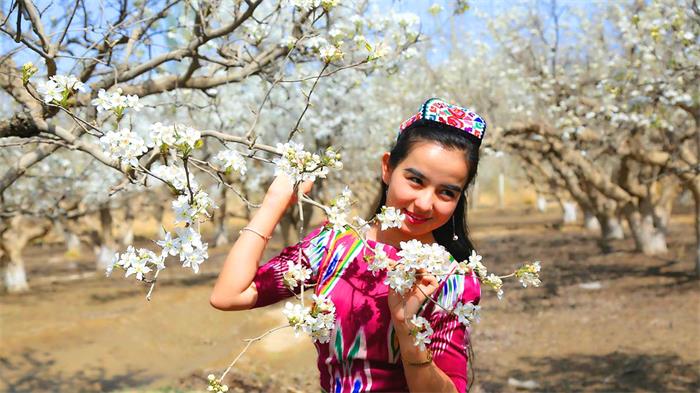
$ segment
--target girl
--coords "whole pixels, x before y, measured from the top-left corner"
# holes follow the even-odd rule
[[[485,132],[485,122],[473,112],[434,98],[425,102],[418,113],[403,123],[395,146],[382,157],[382,196],[375,213],[380,213],[382,206],[397,208],[406,217],[400,227],[382,230],[375,219],[366,233],[366,242],[362,242],[353,230],[336,231],[328,224],[315,229],[299,244],[288,247],[263,266],[257,267],[271,234],[287,208],[295,202],[295,193],[288,177],[277,177],[268,190],[261,207],[243,230],[227,257],[210,299],[211,305],[220,310],[240,310],[272,304],[294,295],[283,283],[283,275],[289,268],[289,261],[296,263],[301,252],[302,263],[313,272],[306,283],[315,284],[314,294],[329,297],[335,306],[336,318],[329,339],[316,342],[321,386],[324,392],[399,391],[464,392],[467,385],[467,357],[468,331],[450,311],[459,302],[477,304],[480,298],[479,282],[473,273],[457,274],[457,261],[466,260],[474,248],[467,236],[465,191],[476,175],[479,156],[478,148]],[[437,277],[418,270],[416,285],[401,295],[385,284],[386,271],[374,271],[367,262],[383,251],[392,261],[398,261],[402,243],[414,239],[427,244],[438,243],[451,253],[451,274]],[[417,314],[426,317],[433,329],[428,346],[414,346],[415,327],[409,321]],[[312,184],[303,182],[301,191],[308,192]]]

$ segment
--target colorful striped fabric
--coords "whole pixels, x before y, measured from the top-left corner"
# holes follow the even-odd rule
[[[387,302],[388,288],[384,283],[386,272],[371,273],[363,256],[373,254],[352,231],[336,231],[323,226],[314,230],[299,244],[285,248],[281,253],[259,268],[254,281],[258,292],[256,307],[268,305],[292,296],[292,292],[284,286],[282,277],[287,268],[287,260],[297,261],[301,253],[301,262],[312,270],[312,278],[306,283],[316,283],[315,293],[329,296],[336,308],[336,326],[331,333],[331,341],[325,344],[316,343],[321,387],[324,392],[353,392],[408,391],[400,358],[400,350],[391,321]],[[468,331],[456,318],[427,301],[421,315],[429,319],[434,330],[430,345],[434,363],[452,379],[459,391],[465,391],[467,384],[467,350]],[[441,285],[434,295],[435,300],[445,308],[452,308],[457,301],[478,303],[481,291],[477,279],[453,274],[442,279]],[[398,261],[397,250],[391,246],[367,240],[369,247],[382,247],[390,258]]]

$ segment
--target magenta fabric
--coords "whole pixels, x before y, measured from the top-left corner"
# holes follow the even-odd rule
[[[408,391],[398,345],[387,304],[388,286],[384,284],[385,272],[371,273],[363,256],[373,254],[352,231],[339,232],[323,226],[314,230],[299,243],[284,249],[281,253],[259,268],[254,280],[258,293],[257,308],[291,297],[293,293],[284,286],[282,276],[287,269],[287,261],[297,262],[301,252],[302,263],[312,270],[312,278],[306,283],[316,283],[315,293],[329,296],[336,308],[336,324],[329,343],[315,343],[318,354],[317,365],[320,372],[320,385],[325,392],[353,392]],[[434,330],[430,346],[434,363],[450,377],[459,392],[465,392],[467,384],[467,344],[469,332],[458,320],[430,302],[427,302],[420,314],[429,320]],[[452,274],[442,279],[440,286],[432,297],[443,307],[450,309],[459,301],[479,303],[481,293],[478,279],[473,275]],[[382,247],[390,258],[398,261],[397,250],[389,245],[368,241],[369,247]]]

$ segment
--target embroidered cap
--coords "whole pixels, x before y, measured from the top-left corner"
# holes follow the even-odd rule
[[[482,117],[469,109],[450,104],[439,98],[430,98],[421,106],[419,112],[408,119],[401,124],[399,133],[412,128],[423,125],[436,125],[465,132],[475,143],[480,144],[486,131],[486,123]]]

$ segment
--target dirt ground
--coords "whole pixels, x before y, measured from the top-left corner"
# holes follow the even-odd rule
[[[471,392],[532,391],[563,392],[687,392],[700,390],[700,283],[692,277],[693,236],[690,215],[675,216],[671,223],[669,253],[661,257],[647,257],[634,253],[632,240],[615,241],[612,253],[602,253],[595,235],[579,227],[557,228],[558,214],[520,210],[473,213],[470,218],[472,234],[489,270],[504,273],[523,261],[541,260],[543,287],[522,289],[514,282],[506,283],[504,300],[499,301],[494,294],[484,290],[482,320],[473,330],[475,379]],[[37,246],[29,251],[28,270],[32,291],[22,295],[0,295],[0,391],[17,392],[142,391],[172,392],[205,390],[208,372],[221,373],[245,345],[243,340],[285,323],[278,306],[242,313],[220,312],[209,306],[207,299],[228,247],[214,248],[198,276],[171,263],[156,288],[151,303],[145,300],[146,289],[131,279],[105,278],[100,274],[58,283],[49,278],[73,276],[91,269],[89,256],[67,263],[60,248]],[[295,338],[290,329],[283,329],[253,344],[226,379],[233,391],[305,392],[318,390],[314,347],[303,337]]]

